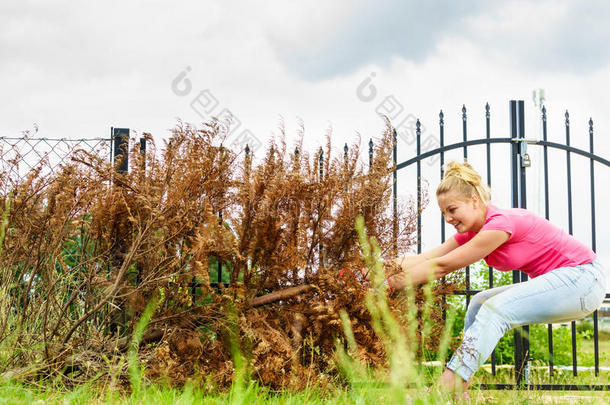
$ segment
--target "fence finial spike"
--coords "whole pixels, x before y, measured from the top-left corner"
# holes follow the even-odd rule
[[[543,104],[542,106],[542,110],[541,108],[542,114],[542,118],[543,122],[546,122],[547,118],[547,114],[546,116],[547,111],[545,106]]]

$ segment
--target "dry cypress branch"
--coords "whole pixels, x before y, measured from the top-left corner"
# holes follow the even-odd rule
[[[264,295],[253,299],[249,301],[249,305],[253,307],[261,306],[267,304],[278,301],[288,299],[312,290],[316,288],[315,286],[311,285],[302,285],[298,286],[292,287]]]

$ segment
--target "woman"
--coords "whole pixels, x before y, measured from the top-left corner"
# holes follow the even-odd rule
[[[502,336],[509,330],[521,325],[540,323],[562,323],[584,317],[599,307],[604,299],[607,274],[593,251],[556,226],[524,209],[501,209],[490,204],[490,195],[487,187],[481,183],[481,176],[467,163],[450,162],[446,167],[445,175],[436,192],[439,207],[447,223],[454,226],[457,233],[440,246],[413,257],[400,257],[395,260],[405,271],[387,279],[387,285],[392,289],[402,290],[409,284],[425,284],[430,278],[438,279],[454,271],[483,259],[491,266],[502,271],[518,269],[528,274],[530,281],[486,290],[474,295],[466,313],[462,344],[451,359],[439,381],[441,389],[465,391],[478,368],[485,362]]]

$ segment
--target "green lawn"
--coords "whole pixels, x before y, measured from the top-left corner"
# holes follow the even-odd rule
[[[447,403],[447,398],[442,398],[413,390],[404,390],[397,392],[381,388],[363,388],[352,390],[337,389],[321,391],[313,390],[297,393],[272,393],[253,386],[241,392],[221,394],[210,394],[193,388],[175,389],[152,386],[135,395],[106,390],[102,387],[84,387],[68,392],[58,390],[27,388],[10,384],[1,384],[0,389],[0,404],[156,404],[267,404],[347,404],[416,403],[423,404],[432,403],[443,404]],[[471,403],[514,404],[576,403],[601,404],[610,402],[610,393],[592,392],[492,391],[475,391],[471,392]]]
[[[242,404],[369,404],[394,403],[445,404],[448,400],[411,389],[397,390],[372,386],[360,386],[350,389],[338,386],[324,389],[312,389],[297,393],[268,391],[253,384],[240,391],[211,393],[189,386],[183,389],[170,388],[158,385],[146,385],[140,392],[132,394],[107,387],[99,383],[81,386],[75,389],[67,389],[48,385],[36,386],[26,386],[13,382],[5,381],[0,383],[0,404],[179,404],[223,404],[227,403]],[[473,389],[470,394],[472,403],[511,404],[581,403],[592,404],[610,403],[610,392],[574,391],[533,391],[481,390]],[[571,370],[556,370],[555,375],[551,380],[544,364],[533,364],[529,381],[534,384],[610,384],[610,372],[603,370],[597,378],[592,371],[581,371],[577,377],[572,376]],[[514,383],[511,368],[501,367],[495,377],[487,371],[482,370],[477,373],[474,383]],[[580,340],[578,350],[579,365],[593,364],[593,340]],[[602,334],[600,341],[600,366],[610,367],[610,340],[607,334]]]
[[[594,342],[592,338],[588,340],[582,340],[578,346],[577,344],[577,353],[578,351],[577,359],[579,365],[588,366],[594,366]],[[601,366],[610,367],[610,340],[609,333],[600,333],[599,346],[599,365]]]
[[[0,404],[184,404],[382,404],[440,404],[453,403],[448,398],[434,392],[429,393],[422,389],[406,389],[399,386],[401,378],[396,386],[376,382],[387,379],[374,379],[367,383],[354,382],[350,388],[338,384],[323,388],[313,388],[300,392],[275,392],[259,387],[254,383],[245,383],[243,387],[238,385],[228,392],[209,392],[192,385],[179,389],[150,383],[143,378],[136,360],[129,376],[135,390],[118,390],[115,386],[106,384],[103,378],[91,383],[72,388],[66,388],[51,381],[35,385],[24,385],[14,381],[0,380]],[[480,383],[515,383],[510,366],[498,367],[498,375],[492,376],[488,371],[482,370],[475,375],[475,387],[470,393],[471,403],[510,404],[538,404],[561,403],[610,404],[610,392],[574,391],[481,390],[476,388]],[[579,372],[579,376],[573,377],[571,369],[556,370],[554,378],[550,378],[545,363],[533,363],[530,376],[530,384],[610,384],[610,371],[603,371],[596,377],[592,370]],[[593,339],[579,339],[578,356],[579,366],[593,366]],[[610,367],[610,333],[604,331],[600,336],[600,367]],[[440,364],[435,367],[416,368],[419,384],[430,385],[433,380],[432,375],[440,373]],[[349,381],[361,381],[357,377]]]

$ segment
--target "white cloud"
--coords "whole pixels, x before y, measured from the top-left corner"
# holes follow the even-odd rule
[[[334,3],[330,9],[318,9],[318,3],[313,3],[310,9],[299,9],[302,13],[302,17],[293,19],[280,16],[281,24],[273,24],[268,27],[269,37],[281,60],[298,76],[311,80],[320,80],[339,75],[349,74],[361,67],[371,63],[389,64],[394,57],[399,57],[409,60],[420,61],[432,53],[438,40],[451,33],[456,27],[460,26],[465,16],[477,11],[483,3],[479,0],[467,2],[458,2],[446,0],[434,2],[404,1],[392,0],[383,2],[357,1]]]
[[[610,10],[610,4],[604,1],[547,0],[538,2],[522,0],[503,2],[489,12],[470,17],[464,28],[464,35],[474,41],[491,57],[501,63],[510,65],[513,69],[527,71],[540,71],[546,73],[589,73],[608,65],[610,54],[600,51],[610,39],[610,28],[606,23]]]

